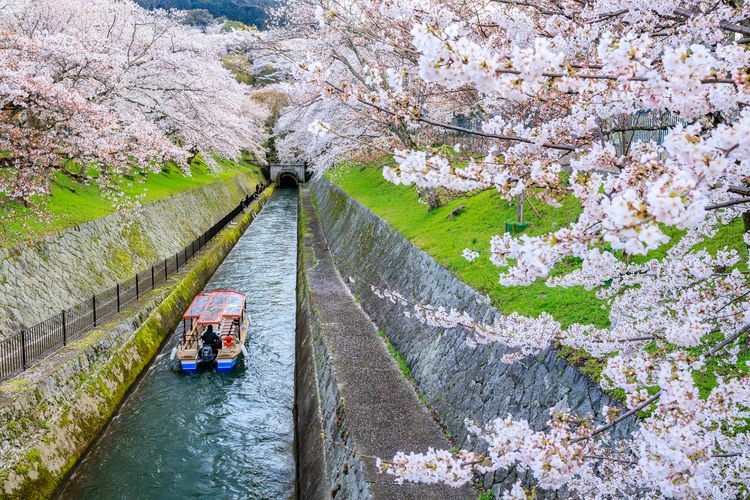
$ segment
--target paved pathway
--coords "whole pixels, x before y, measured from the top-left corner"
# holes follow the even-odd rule
[[[327,334],[323,337],[333,358],[336,379],[346,406],[346,419],[358,454],[388,459],[398,451],[426,451],[429,447],[447,449],[450,445],[426,409],[419,401],[413,386],[403,377],[372,322],[359,306],[335,267],[308,191],[300,188],[300,199],[309,234],[305,238],[305,244],[313,250],[317,264],[307,272],[314,309]],[[366,478],[374,499],[454,499],[477,498],[471,487],[453,488],[443,485],[396,485],[390,475],[379,474],[372,459],[362,458]]]

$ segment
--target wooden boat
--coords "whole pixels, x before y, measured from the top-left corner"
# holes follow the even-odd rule
[[[227,290],[214,290],[197,295],[183,316],[184,331],[181,341],[176,350],[176,355],[184,372],[195,373],[199,367],[216,367],[219,372],[230,371],[236,364],[240,353],[246,352],[244,345],[247,338],[249,322],[246,316],[246,295],[235,291]],[[207,342],[209,338],[214,342]]]

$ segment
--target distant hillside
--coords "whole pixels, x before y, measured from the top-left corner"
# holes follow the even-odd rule
[[[223,17],[259,27],[263,27],[267,18],[266,10],[279,2],[275,0],[134,0],[141,6],[151,9],[176,9],[187,10],[200,9],[208,11],[215,17]]]

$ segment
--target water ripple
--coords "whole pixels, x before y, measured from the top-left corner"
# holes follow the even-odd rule
[[[205,289],[228,288],[248,293],[248,310],[252,318],[247,358],[242,358],[231,374],[206,372],[188,376],[177,370],[168,356],[182,332],[178,328],[100,439],[59,494],[61,498],[196,498],[204,497],[269,499],[291,497],[294,486],[293,426],[296,241],[296,192],[278,191],[238,243]]]

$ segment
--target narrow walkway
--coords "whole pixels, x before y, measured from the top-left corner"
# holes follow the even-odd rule
[[[346,403],[346,420],[358,454],[361,455],[370,492],[375,499],[463,499],[477,497],[470,487],[456,489],[444,485],[394,484],[392,475],[378,474],[372,456],[389,459],[398,451],[426,451],[429,447],[447,449],[451,446],[425,408],[420,403],[413,387],[403,376],[378,335],[375,326],[359,306],[335,267],[307,189],[300,189],[301,207],[307,223],[305,246],[313,251],[317,265],[307,272],[314,310],[326,332],[324,339],[332,356],[336,379],[343,399]]]

